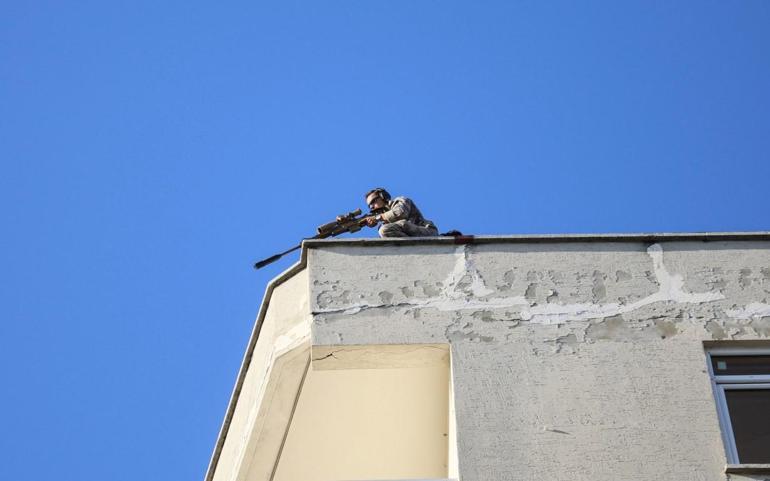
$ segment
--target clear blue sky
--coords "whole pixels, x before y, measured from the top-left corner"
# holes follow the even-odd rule
[[[295,255],[256,273],[251,263],[290,246],[339,213],[363,205],[362,193],[376,185],[411,197],[442,230],[456,228],[471,234],[768,230],[770,122],[770,1],[555,2],[349,1],[259,2],[139,1],[8,2],[0,7],[0,173],[2,287],[0,291],[0,453],[0,480],[189,480],[203,476],[267,281],[297,259]]]

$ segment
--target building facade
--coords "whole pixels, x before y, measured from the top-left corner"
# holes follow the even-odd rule
[[[770,479],[770,233],[725,233],[709,234],[603,235],[305,241],[300,261],[269,284],[206,475],[207,481],[316,481],[433,479],[490,480],[710,480]]]

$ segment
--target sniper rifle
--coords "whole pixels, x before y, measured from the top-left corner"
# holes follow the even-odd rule
[[[360,208],[343,215],[337,216],[336,220],[322,225],[317,228],[317,235],[306,239],[322,239],[330,237],[335,237],[347,232],[353,233],[359,231],[363,226],[368,225],[367,220],[385,211],[385,209],[379,209],[373,210],[363,216]],[[301,243],[291,248],[262,260],[254,264],[254,269],[259,269],[276,261],[285,255],[301,248]]]

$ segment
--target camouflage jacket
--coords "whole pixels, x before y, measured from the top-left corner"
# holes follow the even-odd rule
[[[420,211],[411,199],[404,197],[397,197],[388,202],[388,210],[380,215],[384,222],[389,223],[395,222],[401,220],[405,220],[422,227],[436,226],[433,222],[425,219]]]

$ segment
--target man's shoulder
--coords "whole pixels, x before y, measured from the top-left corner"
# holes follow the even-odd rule
[[[396,196],[398,197],[394,197],[391,201],[392,203],[399,202],[411,203],[413,202],[410,198],[403,196]]]

